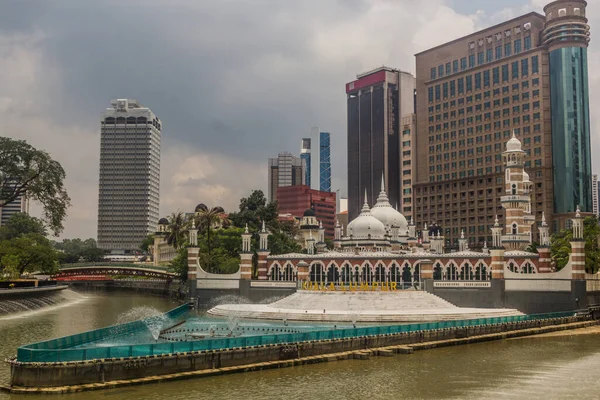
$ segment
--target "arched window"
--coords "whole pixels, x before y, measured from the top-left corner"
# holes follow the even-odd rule
[[[416,264],[418,265],[415,265],[413,275],[413,281],[416,282],[420,282],[420,264]]]
[[[343,283],[347,283],[352,282],[352,269],[350,265],[346,263],[342,268],[341,279]]]
[[[269,278],[269,279],[273,281],[278,281],[283,279],[281,272],[279,265],[276,264],[271,267],[271,272]]]
[[[317,263],[310,266],[310,268],[309,277],[311,282],[324,282],[325,280],[325,273],[323,265],[321,263]]]
[[[517,193],[517,188],[516,184],[512,184],[512,195],[516,195]]]
[[[400,283],[401,281],[401,275],[400,270],[397,264],[394,263],[390,269],[390,281],[393,282]]]
[[[512,272],[518,272],[518,267],[514,264],[516,263],[510,262],[508,266],[509,270]]]
[[[439,262],[435,264],[435,265],[433,273],[433,279],[436,280],[442,280],[442,268]]]
[[[295,281],[295,275],[294,273],[293,266],[289,264],[287,265],[286,266],[284,272],[284,280],[289,281]]]
[[[330,264],[327,271],[327,282],[330,283],[337,283],[339,280],[339,274],[340,276],[337,266],[334,264]]]
[[[535,269],[533,265],[529,262],[526,262],[522,267],[521,273],[528,274],[535,274]]]
[[[377,282],[384,283],[386,280],[385,266],[383,264],[379,263],[377,266],[375,273],[375,281]]]
[[[512,226],[512,233],[513,235],[517,235],[518,233],[518,227],[516,223],[513,223]]]
[[[361,282],[366,283],[371,283],[373,280],[373,273],[371,269],[370,265],[365,265],[362,267],[361,274]]]
[[[483,281],[487,280],[487,268],[485,264],[483,263],[479,263],[475,271],[475,277],[474,275],[475,280],[478,280]]]
[[[402,270],[402,278],[403,286],[405,287],[410,286],[410,285],[412,281],[412,277],[411,268],[409,264],[405,264]]]
[[[459,276],[458,271],[458,269],[456,265],[452,263],[447,267],[446,278],[447,280],[451,280],[453,281],[458,280]]]
[[[460,278],[462,280],[473,280],[473,273],[472,266],[467,262],[461,267]]]

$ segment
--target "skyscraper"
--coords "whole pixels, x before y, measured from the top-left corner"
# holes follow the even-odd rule
[[[435,221],[445,228],[446,246],[456,247],[462,229],[472,241],[471,246],[482,246],[485,240],[491,242],[489,231],[495,216],[505,219],[499,197],[505,192],[501,153],[506,142],[514,132],[523,144],[525,169],[534,184],[532,188],[532,212],[539,221],[543,212],[554,231],[565,228],[579,204],[583,211],[592,211],[589,121],[586,52],[589,36],[584,0],[559,0],[547,5],[544,15],[533,12],[417,54],[417,133],[413,169],[417,170],[413,185],[415,217],[418,229]]]
[[[268,185],[268,202],[277,201],[277,188],[282,187],[301,185],[305,185],[305,160],[294,156],[288,152],[281,152],[277,158],[269,158]]]
[[[0,226],[5,225],[14,214],[19,213],[29,213],[29,200],[26,195],[21,195],[14,200],[0,207]]]
[[[315,190],[327,192],[331,191],[331,156],[330,132],[322,132],[316,127],[312,127],[310,137],[302,139],[301,153],[299,157],[305,161],[305,184]]]
[[[401,198],[400,145],[400,124],[402,118],[415,112],[415,78],[409,73],[386,67],[382,67],[357,76],[357,80],[346,84],[347,101],[348,151],[348,194],[349,220],[357,218],[364,200],[363,196],[366,188],[369,204],[374,204],[379,192],[382,173],[385,177],[386,188],[391,204],[400,207]]]
[[[98,247],[117,253],[136,251],[146,236],[156,231],[159,213],[160,156],[162,123],[151,110],[142,106],[137,100],[129,99],[111,100],[111,107],[102,114],[98,216]]]

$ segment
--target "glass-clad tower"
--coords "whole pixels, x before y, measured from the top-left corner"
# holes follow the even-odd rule
[[[306,166],[305,173],[305,184],[315,190],[327,192],[331,192],[331,147],[330,132],[321,132],[317,126],[311,129],[310,137],[303,138],[300,157],[304,161]],[[315,176],[311,176],[314,172]]]
[[[554,174],[554,214],[574,213],[579,204],[583,212],[592,212],[592,181],[590,147],[590,128],[587,49],[590,38],[588,21],[586,17],[586,0],[559,0],[548,4],[544,9],[546,20],[543,36],[543,42],[548,48],[552,127],[552,150]]]
[[[326,192],[331,192],[331,164],[330,153],[331,149],[330,144],[330,132],[320,132],[319,135],[320,138],[319,143],[319,150],[320,158],[319,156],[320,166],[319,170],[320,172],[320,186],[319,190]]]

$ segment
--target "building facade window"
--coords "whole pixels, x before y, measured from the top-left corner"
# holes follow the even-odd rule
[[[516,39],[514,43],[514,53],[517,54],[521,53],[522,50],[521,46],[522,44],[521,39]]]
[[[497,46],[495,49],[496,56],[496,60],[498,60],[502,58],[502,48],[501,46]]]
[[[526,51],[531,49],[531,38],[532,37],[528,36],[524,38],[524,50]]]
[[[505,57],[508,57],[512,55],[512,43],[506,43],[504,46],[504,53]]]
[[[533,56],[532,59],[532,74],[538,74],[539,72],[539,57],[537,56]]]

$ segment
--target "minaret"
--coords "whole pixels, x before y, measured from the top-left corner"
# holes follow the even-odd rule
[[[504,253],[505,249],[502,244],[502,228],[499,223],[497,214],[495,218],[495,223],[491,229],[492,233],[492,246],[490,250],[491,260],[491,265],[492,279],[504,279]]]
[[[325,230],[322,224],[322,221],[319,221],[318,240],[317,244],[316,245],[317,249],[317,253],[321,253],[325,252],[326,247],[325,238]]]
[[[334,248],[339,249],[341,246],[342,231],[342,227],[340,225],[339,220],[336,220],[336,224],[334,232]]]
[[[187,280],[188,288],[188,294],[190,302],[196,304],[197,279],[198,263],[199,248],[197,242],[197,230],[193,221],[192,220],[192,225],[188,232],[189,242],[189,246],[187,250],[188,254],[188,258],[187,262],[188,266],[188,276]]]
[[[499,223],[498,216],[496,215],[495,219],[495,223],[491,229],[492,233],[492,248],[498,248],[503,247],[502,242],[501,235],[502,237],[502,228]]]
[[[501,197],[501,203],[505,210],[505,235],[502,236],[503,245],[508,249],[517,250],[523,250],[531,244],[531,226],[532,220],[530,212],[530,195],[529,191],[531,183],[528,180],[524,171],[524,158],[526,153],[521,149],[521,143],[516,137],[513,131],[513,135],[506,145],[506,151],[502,154],[505,168],[505,191],[506,195]]]
[[[269,233],[266,229],[264,219],[262,223],[262,228],[259,234],[259,250],[257,251],[258,259],[258,280],[267,280],[267,258],[270,253],[268,249],[268,237]]]
[[[424,225],[422,233],[422,243],[423,247],[426,251],[430,249],[431,247],[431,245],[429,237],[429,232],[428,228],[427,223],[424,223]]]
[[[572,268],[572,279],[577,280],[585,280],[585,241],[583,233],[584,224],[581,215],[579,206],[577,206],[575,218],[572,219],[572,228],[573,232],[571,244],[571,250],[570,261]]]
[[[539,263],[538,268],[539,272],[551,272],[551,262],[550,247],[549,232],[549,228],[546,222],[545,213],[542,213],[542,220],[541,224],[538,228],[540,235],[540,244],[537,249],[539,256]]]
[[[467,240],[465,237],[464,233],[464,229],[462,230],[461,231],[461,236],[459,240],[458,239],[459,245],[459,251],[466,251],[467,249]]]
[[[251,240],[252,234],[250,234],[248,229],[248,225],[246,224],[244,233],[242,235],[242,251],[240,254],[241,261],[240,265],[240,269],[241,279],[247,280],[251,280],[252,274],[252,259]]]

